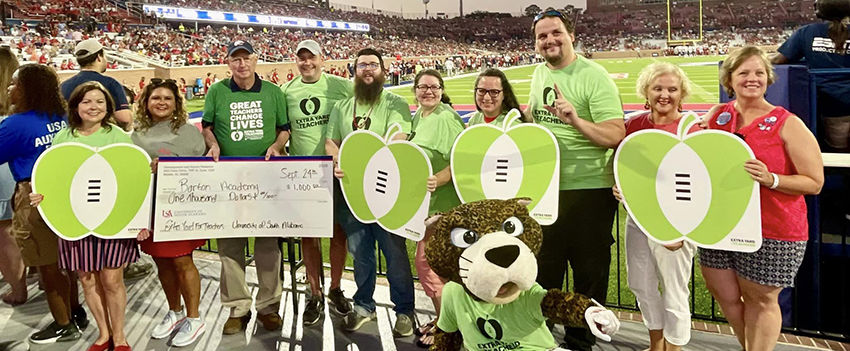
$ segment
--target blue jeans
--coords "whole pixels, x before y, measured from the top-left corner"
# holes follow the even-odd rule
[[[390,298],[395,306],[394,311],[398,314],[412,314],[414,309],[414,292],[413,281],[408,254],[405,243],[406,239],[388,232],[376,224],[364,224],[358,221],[351,213],[344,201],[342,205],[337,207],[341,224],[346,233],[348,242],[348,249],[354,260],[354,273],[357,290],[353,297],[356,310],[364,310],[370,314],[376,310],[376,305],[373,296],[375,290],[377,265],[375,247],[376,243],[386,259],[387,267],[386,273],[390,288]]]

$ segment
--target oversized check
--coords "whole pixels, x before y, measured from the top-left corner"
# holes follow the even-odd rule
[[[193,239],[259,237],[333,237],[333,162],[330,156],[312,157],[276,157],[266,162],[262,157],[221,158],[217,163],[208,158],[160,157],[158,162],[154,216],[154,237],[157,242]]]

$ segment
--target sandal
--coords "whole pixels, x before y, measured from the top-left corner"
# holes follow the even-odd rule
[[[435,338],[434,334],[434,330],[433,329],[424,335],[423,335],[416,341],[416,345],[421,348],[429,348],[434,345]]]
[[[418,328],[414,329],[414,333],[418,336],[423,336],[432,332],[436,326],[436,319],[434,319],[429,322],[425,324],[420,325]]]

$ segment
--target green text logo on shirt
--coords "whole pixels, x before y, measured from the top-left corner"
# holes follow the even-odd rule
[[[488,338],[498,340],[502,340],[504,333],[503,329],[501,325],[497,320],[493,319],[485,319],[478,316],[476,324],[478,328],[482,335]]]
[[[305,99],[301,100],[300,104],[300,108],[304,115],[308,116],[316,114],[320,109],[321,104],[320,103],[320,99],[316,97],[311,97],[313,98]]]
[[[405,140],[391,140],[403,130],[397,123],[389,127],[385,138],[366,130],[359,130],[351,133],[343,141],[340,148],[339,166],[345,173],[345,177],[340,180],[345,200],[355,218],[362,223],[377,223],[386,230],[397,235],[418,241],[424,236],[425,228],[424,221],[427,217],[430,200],[430,194],[427,189],[427,179],[432,173],[431,165],[427,156],[417,145]]]
[[[641,230],[654,240],[661,243],[670,243],[685,239],[701,247],[733,251],[754,252],[761,246],[761,222],[759,184],[753,181],[743,166],[746,161],[755,157],[748,145],[739,138],[727,132],[708,130],[685,135],[697,118],[695,113],[689,112],[680,121],[677,135],[655,129],[645,130],[629,135],[620,145],[616,153],[614,168],[616,181],[623,194],[625,206]]]
[[[149,156],[143,149],[131,144],[116,144],[96,149],[80,143],[64,143],[50,148],[40,156],[35,165],[32,180],[34,192],[44,195],[44,200],[38,207],[39,211],[51,230],[66,240],[78,240],[90,235],[105,238],[134,238],[140,230],[149,226],[150,210],[150,197],[152,180]]]
[[[547,129],[535,123],[514,124],[522,115],[515,108],[506,115],[501,126],[495,126],[488,124],[478,124],[464,130],[455,141],[450,158],[452,177],[456,191],[461,201],[465,203],[488,199],[508,199],[520,197],[530,198],[533,202],[528,206],[531,216],[545,226],[557,221],[560,172],[560,152],[555,136]]]
[[[262,101],[234,102],[230,104],[230,117],[231,137],[233,141],[252,140],[259,140],[263,139],[264,133],[264,127]]]
[[[553,87],[545,87],[543,91],[543,101],[544,105],[546,105],[554,107],[554,104],[557,97],[557,94]]]

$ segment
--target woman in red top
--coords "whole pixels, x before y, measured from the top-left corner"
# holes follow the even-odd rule
[[[720,68],[720,80],[728,94],[737,100],[716,106],[706,115],[708,128],[728,131],[741,137],[752,149],[757,159],[745,162],[744,168],[760,186],[763,241],[761,249],[753,253],[744,253],[704,249],[700,251],[700,261],[707,286],[735,331],[741,345],[748,351],[772,351],[780,333],[782,319],[778,299],[781,289],[794,285],[794,279],[803,259],[808,238],[807,210],[803,195],[819,194],[824,181],[823,162],[816,138],[799,118],[781,107],[772,105],[764,98],[767,87],[775,81],[773,68],[763,51],[755,47],[746,47],[729,55]]]
[[[626,226],[626,255],[629,287],[636,297],[645,325],[649,329],[650,341],[649,351],[681,351],[690,339],[689,283],[693,259],[696,249],[694,244],[684,241],[663,245],[649,239],[629,214]],[[689,79],[681,68],[670,63],[658,62],[650,65],[642,70],[637,82],[637,93],[646,99],[647,112],[630,118],[625,122],[627,136],[641,130],[655,129],[677,134],[679,124],[682,120],[682,102],[690,93]],[[614,195],[618,200],[623,201],[616,184],[613,189]],[[700,131],[699,126],[693,124],[689,132]],[[659,290],[659,282],[663,289],[663,295]]]

